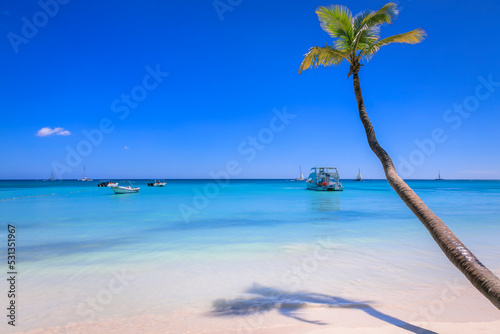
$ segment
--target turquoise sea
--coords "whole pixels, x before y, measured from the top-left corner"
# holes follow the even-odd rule
[[[428,317],[417,308],[436,298],[449,283],[460,285],[462,293],[451,303],[447,303],[433,316],[444,321],[481,321],[499,319],[496,311],[480,294],[476,293],[442,254],[425,229],[384,180],[344,181],[344,192],[319,192],[305,190],[305,183],[286,180],[232,180],[226,184],[210,180],[168,180],[165,188],[147,187],[148,180],[134,180],[141,189],[139,194],[116,195],[108,188],[96,187],[99,182],[53,181],[0,181],[1,242],[6,244],[8,223],[16,228],[16,269],[18,273],[18,326],[10,331],[24,331],[146,315],[165,315],[175,332],[194,331],[211,323],[212,319],[228,316],[234,321],[265,305],[276,305],[276,298],[289,303],[290,293],[302,293],[295,302],[307,306],[307,300],[297,300],[312,292],[340,298],[348,303],[365,303],[392,311],[391,316],[404,321]],[[457,180],[429,181],[416,180],[407,182],[485,265],[500,275],[500,181],[473,181]],[[247,301],[246,312],[227,312],[234,309],[233,300]],[[284,320],[304,321],[297,313],[281,313]],[[482,310],[467,318],[461,316],[471,305]],[[272,303],[265,296],[270,288],[283,293],[271,295]],[[2,291],[2,306],[9,302]],[[2,276],[8,271],[3,264]]]

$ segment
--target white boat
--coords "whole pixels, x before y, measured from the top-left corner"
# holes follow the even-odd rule
[[[55,177],[54,176],[53,172],[52,170],[51,175],[49,181],[56,181]]]
[[[85,164],[84,166],[84,175],[82,179],[78,179],[78,181],[93,181],[93,179],[87,178],[85,175]]]
[[[301,181],[305,180],[305,179],[301,170],[301,165],[300,168],[300,177],[295,179],[295,181]]]
[[[343,186],[340,181],[338,172],[337,168],[333,167],[312,167],[308,178],[306,181],[307,189],[321,191],[343,191]]]
[[[111,186],[111,188],[114,192],[116,194],[121,194],[138,193],[140,189],[139,187],[133,187],[131,182],[129,181],[127,186],[123,185]]]
[[[102,182],[97,185],[99,187],[110,187],[116,186],[120,185],[116,182],[110,181],[104,181],[106,182]]]
[[[162,181],[158,180],[156,180],[152,183],[148,183],[148,186],[159,187],[165,187],[167,183],[163,180]]]
[[[352,181],[363,181],[363,179],[361,175],[360,169],[359,168],[357,178]]]
[[[125,186],[114,186],[110,188],[114,191],[115,194],[125,194],[134,193],[138,193],[140,189],[139,187]]]

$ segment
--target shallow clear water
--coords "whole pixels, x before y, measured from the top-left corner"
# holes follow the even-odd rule
[[[210,180],[170,180],[165,188],[147,187],[147,181],[136,180],[135,185],[141,187],[140,194],[116,195],[108,188],[98,188],[96,182],[55,181],[0,181],[0,207],[3,225],[0,240],[6,240],[7,223],[16,226],[18,271],[19,275],[20,329],[42,328],[76,322],[151,313],[164,314],[188,310],[195,315],[210,312],[213,301],[222,298],[241,298],[256,286],[277,288],[288,291],[311,291],[360,300],[369,300],[378,305],[392,304],[410,315],[412,304],[425,302],[448,281],[462,277],[448,262],[425,229],[384,180],[370,180],[363,182],[344,181],[344,192],[319,192],[305,190],[305,183],[283,180],[239,180],[220,185]],[[500,266],[500,181],[408,181],[410,185],[421,197],[486,265],[499,274]],[[403,291],[408,294],[403,301],[397,297]],[[487,307],[478,294],[479,307]],[[475,297],[475,291],[464,293]]]

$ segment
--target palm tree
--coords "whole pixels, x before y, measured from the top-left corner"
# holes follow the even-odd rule
[[[397,4],[389,3],[377,11],[365,10],[354,16],[347,7],[336,5],[325,7],[319,7],[316,11],[322,27],[334,40],[334,45],[316,46],[311,48],[305,55],[299,69],[299,74],[304,70],[321,66],[338,66],[345,60],[349,62],[350,68],[347,78],[352,75],[355,94],[360,118],[365,130],[369,146],[381,162],[387,179],[389,183],[399,196],[428,230],[436,242],[448,258],[467,278],[472,284],[500,310],[500,279],[484,266],[474,255],[452,232],[437,215],[433,213],[408,185],[400,178],[388,153],[381,147],[376,138],[374,129],[366,112],[362,95],[359,77],[359,72],[362,60],[368,61],[381,47],[393,43],[402,43],[415,44],[421,42],[426,34],[424,30],[418,29],[380,39],[380,26],[384,23],[391,23],[398,13]]]

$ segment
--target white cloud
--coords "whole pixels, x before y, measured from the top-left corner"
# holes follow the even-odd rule
[[[37,133],[36,136],[43,137],[53,135],[57,135],[66,136],[71,134],[71,132],[60,127],[57,127],[53,129],[49,127],[43,127],[45,128],[41,128]]]
[[[128,150],[129,148],[129,147],[125,145],[123,148],[123,149]]]

